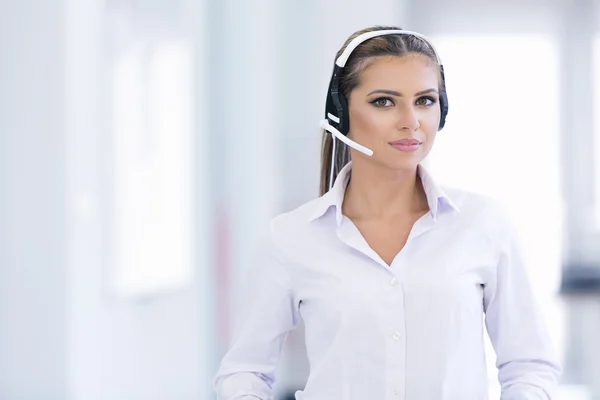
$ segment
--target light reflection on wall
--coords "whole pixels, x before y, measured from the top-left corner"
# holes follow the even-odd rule
[[[114,153],[113,168],[115,212],[115,251],[113,283],[117,293],[124,296],[149,295],[179,288],[189,283],[192,277],[192,97],[192,56],[190,46],[181,41],[160,41],[151,45],[140,43],[131,46],[115,61],[112,71],[112,141]]]

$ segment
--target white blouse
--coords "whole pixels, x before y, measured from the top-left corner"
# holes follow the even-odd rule
[[[269,400],[274,398],[272,387],[275,380],[275,371],[286,334],[303,318],[310,374],[304,390],[296,392],[296,400],[486,400],[488,392],[484,348],[484,322],[496,353],[503,400],[552,399],[560,366],[531,289],[516,235],[507,218],[496,202],[484,196],[459,190],[441,189],[421,165],[418,171],[426,193],[430,211],[415,223],[405,246],[389,266],[370,248],[352,221],[342,214],[341,207],[351,168],[351,162],[341,172],[333,188],[325,195],[273,219],[257,250],[256,258],[247,272],[245,304],[229,350],[222,361],[213,383],[219,400]]]

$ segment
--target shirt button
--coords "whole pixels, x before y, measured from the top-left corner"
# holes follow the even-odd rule
[[[393,394],[396,396],[400,394],[400,390],[397,388],[393,388]]]
[[[394,332],[392,336],[394,340],[400,340],[401,336],[402,336],[401,333],[397,332]]]
[[[391,279],[390,284],[392,286],[396,286],[398,283],[398,279],[395,277]]]

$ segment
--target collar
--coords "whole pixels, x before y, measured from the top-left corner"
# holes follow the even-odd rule
[[[345,165],[338,175],[333,186],[329,191],[319,198],[316,204],[314,212],[310,216],[309,221],[313,221],[323,216],[332,206],[335,210],[336,222],[338,226],[341,224],[342,216],[342,205],[346,188],[348,184],[351,172],[352,161]],[[417,173],[421,180],[427,200],[433,219],[436,220],[439,213],[448,210],[450,211],[461,212],[456,204],[447,194],[441,186],[437,184],[433,178],[420,163],[417,168]]]

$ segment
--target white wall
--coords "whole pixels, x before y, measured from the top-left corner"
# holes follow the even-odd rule
[[[72,400],[110,400],[193,399],[204,398],[210,392],[206,379],[206,354],[209,344],[207,329],[203,325],[203,315],[209,307],[206,276],[208,246],[204,241],[207,223],[202,200],[204,195],[203,190],[195,190],[199,209],[195,214],[196,237],[195,241],[196,269],[193,283],[182,290],[139,301],[116,297],[110,286],[110,243],[112,239],[109,229],[111,221],[109,163],[111,159],[107,116],[107,66],[103,51],[105,28],[104,18],[105,2],[101,0],[68,0],[68,21],[65,40],[68,48],[67,76],[68,148],[68,283],[68,329],[69,393]],[[201,159],[204,149],[196,149],[198,173],[194,182],[201,186],[206,172]],[[201,2],[183,3],[189,9],[190,17],[202,22]],[[203,81],[198,79],[198,90],[202,90]],[[202,51],[201,43],[195,43],[195,49]],[[198,65],[197,73],[202,73],[202,66]],[[196,32],[201,34],[202,23]]]
[[[209,344],[208,329],[202,325],[204,311],[208,308],[206,286],[207,280],[202,273],[208,252],[203,227],[207,226],[203,208],[197,214],[197,273],[194,283],[184,290],[146,302],[137,303],[111,297],[107,286],[105,249],[104,168],[103,138],[105,134],[103,91],[103,1],[36,1],[1,2],[0,10],[0,185],[0,397],[4,400],[53,399],[199,399],[208,395],[205,365]],[[189,6],[192,13],[199,13],[200,1]]]
[[[64,399],[66,391],[66,365],[65,250],[66,246],[65,205],[65,135],[63,73],[65,51],[62,31],[64,2],[59,0],[42,2],[30,0],[0,2],[0,249],[0,398],[8,400],[49,399]]]

